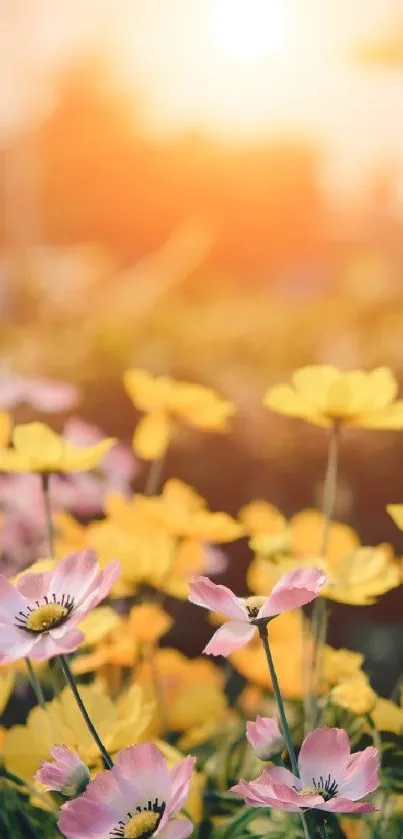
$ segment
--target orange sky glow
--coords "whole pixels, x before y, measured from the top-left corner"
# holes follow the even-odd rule
[[[371,165],[386,159],[403,166],[403,121],[399,119],[403,90],[403,72],[363,68],[354,63],[353,54],[358,42],[390,26],[403,9],[401,0],[289,0],[93,0],[57,0],[29,0],[14,0],[14,5],[5,4],[0,12],[4,22],[0,79],[4,90],[0,107],[0,131],[12,121],[10,115],[33,111],[29,84],[40,81],[40,68],[45,72],[72,56],[102,48],[109,58],[115,83],[144,100],[145,130],[158,135],[198,129],[231,143],[282,134],[303,136],[324,148],[331,177],[352,180]],[[10,68],[14,83],[10,93]]]

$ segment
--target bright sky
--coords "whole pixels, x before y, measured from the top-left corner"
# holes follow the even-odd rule
[[[390,30],[403,15],[403,0],[84,0],[0,0],[0,89],[0,130],[34,112],[36,100],[47,101],[47,69],[60,63],[67,56],[104,45],[110,55],[118,83],[135,94],[138,89],[145,94],[147,130],[160,134],[198,128],[231,141],[298,133],[324,145],[330,180],[358,181],[366,169],[381,159],[397,159],[403,168],[403,72],[357,67],[350,58],[358,43]]]

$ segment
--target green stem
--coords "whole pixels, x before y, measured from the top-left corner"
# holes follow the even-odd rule
[[[144,495],[148,496],[152,496],[156,495],[158,490],[161,479],[165,461],[165,453],[159,458],[153,460],[150,467],[146,483],[144,490]]]
[[[295,752],[289,727],[285,711],[284,705],[276,672],[270,648],[267,631],[267,623],[261,622],[258,626],[259,635],[264,649],[268,665],[272,685],[280,718],[282,732],[288,751],[292,768],[293,774],[299,777],[299,771]]]
[[[91,734],[99,749],[107,768],[111,769],[113,766],[113,762],[100,737],[87,711],[83,701],[80,695],[73,675],[65,655],[59,655],[58,658],[67,683],[71,689],[78,707]]]
[[[36,675],[30,660],[27,656],[25,660],[27,668],[29,679],[36,698],[37,702],[40,707],[45,708],[45,700],[41,685],[39,680]]]
[[[317,824],[319,835],[321,838],[322,839],[328,839],[328,835],[327,830],[325,825],[323,825]]]
[[[54,535],[52,519],[50,488],[50,479],[51,475],[47,472],[43,472],[41,475],[42,491],[44,503],[46,531],[48,549],[50,558],[54,558]]]

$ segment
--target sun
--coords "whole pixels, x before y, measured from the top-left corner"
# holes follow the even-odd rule
[[[222,54],[233,59],[248,61],[258,61],[274,55],[280,50],[284,43],[286,36],[286,18],[284,10],[284,3],[279,0],[213,0],[211,24],[212,36],[215,44]]]

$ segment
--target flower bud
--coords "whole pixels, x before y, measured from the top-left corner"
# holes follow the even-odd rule
[[[41,761],[41,767],[37,772],[35,778],[38,782],[46,786],[47,791],[57,791],[67,798],[74,798],[82,794],[86,788],[90,779],[90,774],[87,766],[82,762],[77,753],[65,745],[51,747],[50,751],[54,762]]]
[[[262,760],[268,760],[282,749],[284,744],[283,738],[276,719],[257,716],[255,722],[249,721],[246,725],[246,736],[256,755]]]

